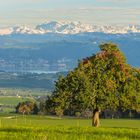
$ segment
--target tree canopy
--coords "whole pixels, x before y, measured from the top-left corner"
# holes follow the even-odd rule
[[[128,64],[124,55],[120,50],[116,44],[110,43],[106,43],[99,46],[100,50],[98,53],[84,59],[80,61],[77,67],[72,71],[70,71],[66,77],[60,77],[56,83],[54,92],[50,98],[46,102],[46,106],[48,110],[55,113],[60,116],[64,114],[71,115],[84,110],[89,109],[94,111],[96,108],[103,110],[107,109],[114,110],[120,109],[123,110],[129,109],[132,110],[139,110],[139,106],[138,95],[140,92],[140,69],[134,68]]]
[[[30,101],[26,101],[24,102],[20,102],[16,107],[16,113],[22,113],[23,115],[26,114],[31,114],[29,113],[33,114],[37,114],[39,110],[37,104],[34,102]]]

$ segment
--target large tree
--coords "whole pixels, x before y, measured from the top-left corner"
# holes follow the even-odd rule
[[[139,69],[134,68],[127,64],[126,59],[123,54],[117,46],[117,45],[111,43],[107,43],[99,46],[101,51],[96,54],[84,59],[79,62],[78,66],[65,77],[60,77],[56,83],[54,92],[50,99],[46,102],[49,103],[48,109],[54,110],[55,113],[61,116],[65,112],[70,109],[69,116],[75,112],[87,109],[87,108],[93,111],[93,118],[92,125],[99,127],[99,112],[106,109],[109,109],[113,111],[117,110],[118,108],[123,110],[128,109],[132,110],[139,109],[139,105],[137,95],[140,90],[140,73]]]

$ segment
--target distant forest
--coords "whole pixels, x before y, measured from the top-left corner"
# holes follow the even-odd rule
[[[21,88],[41,88],[45,89],[49,91],[52,91],[53,90],[55,81],[57,80],[60,75],[65,75],[68,73],[66,72],[51,73],[47,74],[43,73],[42,74],[30,73],[14,73],[2,72],[1,70],[0,75],[0,87],[4,87]]]

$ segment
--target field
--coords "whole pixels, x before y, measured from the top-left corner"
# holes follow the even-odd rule
[[[11,96],[7,97],[3,96],[5,97],[0,97],[0,104],[8,105],[15,106],[20,102],[22,102],[27,101],[32,99],[30,98],[25,98],[13,97],[9,97]]]
[[[94,140],[139,140],[140,138],[140,120],[115,119],[102,119],[101,122],[101,127],[99,128],[95,128],[91,127],[91,120],[89,119],[64,118],[63,119],[55,117],[49,116],[27,116],[17,115],[19,116],[13,115],[12,116],[6,115],[1,115],[0,118],[0,139],[3,140],[21,140],[25,139],[32,140]]]
[[[50,94],[45,90],[39,90],[41,89],[35,90],[25,89],[0,88],[0,102],[1,106],[0,119],[0,140],[140,140],[140,120],[126,119],[101,119],[101,124],[100,128],[95,128],[91,126],[91,120],[89,119],[81,119],[68,117],[60,118],[52,116],[27,115],[19,115],[8,112],[14,112],[15,110],[15,106],[20,102],[36,99],[40,94],[43,98],[44,97],[48,94]]]
[[[22,88],[0,88],[0,95],[3,96],[16,96],[18,94],[20,96],[25,96],[23,97],[30,96],[41,96],[39,95],[44,96],[50,93],[46,90],[44,89],[36,89]]]
[[[15,112],[15,106],[17,106],[19,102],[29,101],[33,101],[37,99],[39,97],[44,97],[50,93],[47,90],[43,89],[32,89],[20,88],[22,89],[16,88],[0,88],[0,113],[4,112],[3,113]]]

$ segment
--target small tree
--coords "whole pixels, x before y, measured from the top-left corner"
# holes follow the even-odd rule
[[[56,109],[55,107],[55,112],[57,116],[62,117],[63,115],[63,109],[62,111],[61,107],[57,107]]]
[[[33,114],[37,114],[39,110],[38,111],[38,107],[36,103],[28,101],[24,102],[22,102],[17,105],[16,108],[16,113],[22,113],[24,116],[24,114],[28,114],[32,113]]]
[[[18,112],[24,114],[22,115],[26,114],[29,114],[31,111],[29,107],[25,104],[23,104],[19,106],[18,111]]]
[[[39,114],[43,114],[42,115],[46,114],[46,103],[43,101],[41,101],[39,105]]]

